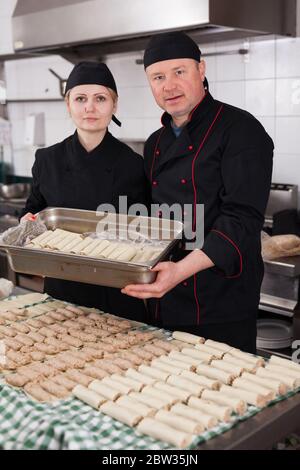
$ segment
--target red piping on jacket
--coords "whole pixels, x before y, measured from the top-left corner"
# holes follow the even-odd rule
[[[164,130],[165,130],[165,128],[164,126],[161,130],[156,142],[152,163],[150,173],[150,180],[152,185],[153,179],[153,171],[156,158],[157,154],[156,154],[160,140]]]
[[[197,278],[196,274],[193,275],[194,291],[194,298],[196,303],[197,317],[197,324],[199,324],[200,320],[200,307],[198,298],[197,293]]]
[[[195,111],[204,100],[207,96],[208,95],[208,91],[206,91],[204,95],[197,105],[193,108],[189,116],[189,121],[191,121],[193,114]]]
[[[197,194],[197,190],[195,184],[195,163],[198,156],[203,146],[212,130],[213,127],[219,115],[223,108],[223,105],[221,105],[218,110],[204,137],[200,144],[198,149],[194,157],[192,164],[192,181],[194,193],[194,201],[193,206],[194,210],[193,217],[192,230],[195,231],[196,225],[196,214]]]
[[[164,126],[161,130],[156,142],[151,168],[150,173],[150,180],[152,185],[153,179],[153,171],[156,159],[157,154],[156,154],[161,137],[165,129],[165,127]],[[159,303],[158,299],[156,303],[155,313],[155,317],[156,321],[158,318],[159,308]]]
[[[238,273],[234,275],[230,276],[226,276],[226,278],[231,279],[239,277],[241,275],[243,268],[243,259],[240,251],[237,245],[226,235],[222,232],[218,230],[214,229],[210,230],[213,231],[217,233],[224,238],[230,243],[231,243],[238,253],[240,262],[240,269]]]
[[[192,230],[195,231],[196,227],[196,215],[197,193],[197,189],[195,183],[195,163],[198,156],[214,126],[217,119],[223,108],[223,105],[221,105],[218,110],[204,137],[201,142],[195,155],[193,159],[192,166],[192,181],[194,193],[194,197],[193,208],[194,209],[193,218]],[[197,325],[200,321],[200,307],[198,298],[197,293],[197,278],[195,273],[194,275],[194,298],[196,303],[197,317]]]
[[[159,305],[159,301],[157,298],[156,303],[155,314],[155,318],[157,321],[158,317]]]

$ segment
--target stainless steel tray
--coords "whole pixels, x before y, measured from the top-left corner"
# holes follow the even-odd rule
[[[10,265],[13,270],[17,272],[44,276],[87,283],[120,288],[133,283],[152,283],[157,275],[150,269],[160,261],[165,260],[170,252],[181,239],[184,225],[178,221],[170,221],[165,219],[151,218],[140,216],[129,216],[123,215],[118,215],[116,220],[110,224],[115,224],[115,229],[117,233],[123,234],[137,222],[141,231],[149,235],[155,231],[155,238],[165,242],[163,250],[157,258],[143,264],[136,264],[128,262],[121,262],[62,253],[5,245],[0,245],[0,249],[7,252]],[[108,214],[101,212],[60,208],[48,208],[38,213],[38,219],[44,222],[49,230],[59,228],[77,233],[94,232],[107,221]]]

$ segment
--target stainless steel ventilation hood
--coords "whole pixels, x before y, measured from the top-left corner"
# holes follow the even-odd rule
[[[199,44],[253,36],[270,34],[296,36],[297,0],[235,0],[42,0],[18,0],[12,19],[14,49],[16,53],[59,54],[74,62],[83,59],[103,59],[107,54],[142,50],[151,35],[158,32],[174,30],[186,30]]]

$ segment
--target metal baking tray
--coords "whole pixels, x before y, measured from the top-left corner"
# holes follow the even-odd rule
[[[156,259],[140,264],[95,258],[79,255],[67,254],[1,244],[0,249],[6,250],[11,268],[16,272],[69,280],[92,284],[121,288],[133,283],[150,283],[154,281],[157,273],[150,271],[158,262],[166,259],[171,251],[182,238],[183,225],[180,221],[139,216],[130,216],[119,214],[114,215],[101,212],[74,209],[58,208],[47,208],[39,213],[37,217],[46,224],[47,228],[52,230],[59,228],[76,233],[95,232],[100,229],[105,231],[108,227],[106,222],[110,221],[109,228],[113,227],[117,234],[124,234],[134,226],[139,225],[139,231],[148,236],[152,235],[156,239],[163,242],[163,250]]]

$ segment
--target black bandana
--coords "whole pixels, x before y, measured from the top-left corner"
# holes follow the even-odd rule
[[[144,67],[145,69],[150,65],[154,63],[166,60],[182,58],[189,58],[200,62],[201,58],[201,51],[197,45],[189,36],[182,32],[178,31],[179,32],[169,32],[156,35],[151,38],[146,48],[144,55]]]

